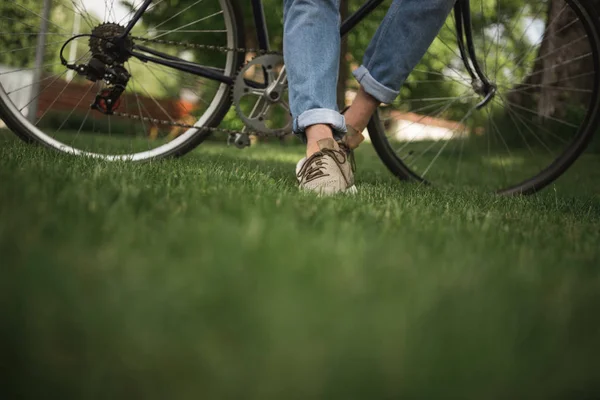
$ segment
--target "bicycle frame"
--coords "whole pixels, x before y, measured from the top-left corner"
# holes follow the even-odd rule
[[[470,0],[456,0],[454,10],[459,51],[467,70],[473,81],[474,89],[485,96],[484,100],[477,107],[481,108],[491,100],[495,92],[495,87],[488,79],[478,63],[473,40],[470,9]],[[195,64],[144,46],[136,45],[135,48],[151,55],[132,51],[131,55],[145,62],[151,62],[185,72],[211,79],[231,85],[235,82],[233,77],[224,74],[218,69]],[[262,0],[251,0],[252,9],[259,47],[263,51],[270,51],[268,32]],[[343,37],[381,4],[385,0],[368,0],[341,24],[340,33]],[[124,32],[119,39],[124,40],[129,34],[154,0],[145,0],[129,22]]]

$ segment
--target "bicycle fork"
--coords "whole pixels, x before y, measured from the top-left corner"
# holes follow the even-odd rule
[[[472,86],[475,92],[483,97],[482,101],[475,106],[478,111],[492,101],[496,93],[497,89],[496,85],[490,81],[481,67],[478,61],[473,40],[470,6],[470,0],[457,0],[454,7],[454,14],[457,33],[457,40],[460,53],[467,71],[472,79]]]

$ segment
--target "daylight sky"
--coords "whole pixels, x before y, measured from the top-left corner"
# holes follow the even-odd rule
[[[94,13],[98,18],[103,20],[105,15],[106,3],[107,0],[79,0],[82,1],[86,8],[90,13]],[[114,4],[114,14],[118,20],[121,20],[128,12],[126,8],[120,5],[120,0],[111,0]],[[142,3],[139,0],[135,0],[136,3]]]

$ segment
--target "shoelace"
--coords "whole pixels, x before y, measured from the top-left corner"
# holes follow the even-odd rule
[[[354,150],[349,147],[345,142],[338,142],[338,144],[341,150],[345,152],[347,158],[350,162],[352,172],[356,172],[357,166],[355,158]]]
[[[348,146],[347,141],[348,138],[357,135],[359,130],[350,125],[346,123],[347,129],[347,134],[337,143],[340,147],[346,154],[351,164],[351,168],[353,172],[356,172],[357,167],[354,153],[354,149],[352,149]],[[344,114],[349,108],[348,106],[340,113]]]
[[[330,156],[341,170],[341,166],[346,163],[347,159],[345,152],[332,149],[323,149],[309,157],[304,163],[297,175],[300,180],[303,176],[304,178],[305,184],[321,177],[329,176],[329,174],[325,174],[323,170],[327,166],[325,158],[326,155]],[[348,179],[342,174],[346,180]]]

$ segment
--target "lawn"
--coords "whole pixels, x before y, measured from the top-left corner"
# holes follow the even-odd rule
[[[69,157],[19,142],[0,133],[0,341],[7,399],[225,399],[399,398],[522,399],[598,399],[600,395],[600,154],[587,154],[556,184],[536,196],[504,198],[477,192],[426,187],[395,181],[367,146],[358,153],[359,195],[323,198],[297,192],[292,169],[303,150],[294,146],[261,145],[242,151],[208,143],[182,159],[142,164],[112,163]]]

